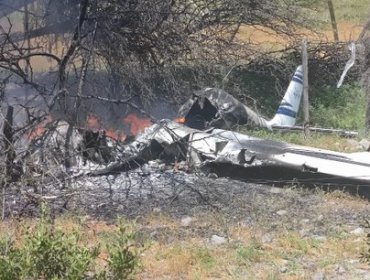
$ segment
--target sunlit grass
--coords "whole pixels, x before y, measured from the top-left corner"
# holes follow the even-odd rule
[[[170,217],[163,214],[145,216],[133,223],[129,221],[125,222],[129,227],[136,228],[138,232],[157,232],[161,225],[168,227],[168,239],[148,234],[144,237],[145,249],[140,255],[142,266],[135,279],[301,279],[314,273],[315,269],[305,266],[306,261],[316,268],[331,271],[335,270],[335,265],[345,260],[358,258],[365,245],[358,237],[349,233],[345,225],[339,227],[335,230],[325,229],[328,225],[322,224],[322,231],[327,232],[325,239],[320,240],[310,236],[303,236],[296,230],[286,228],[285,222],[271,230],[267,228],[265,224],[249,226],[233,222],[223,225],[220,213],[206,212],[193,215],[194,221],[189,227],[184,228],[177,218]],[[116,227],[105,222],[92,220],[81,217],[65,216],[56,218],[55,223],[56,228],[68,232],[79,232],[81,237],[80,242],[91,244],[102,244],[101,261],[99,265],[103,265],[106,254],[103,247],[111,242]],[[25,229],[31,229],[36,221],[27,219],[16,221],[0,223],[0,237],[9,234],[20,240]],[[357,198],[353,198],[351,203],[346,203],[348,196],[337,193],[327,196],[325,204],[316,206],[325,215],[324,206],[328,213],[334,211],[338,204],[344,207],[350,207],[355,203],[364,207],[365,203]],[[220,245],[215,245],[210,242],[210,238],[214,232],[222,235],[223,226],[227,226],[227,242]],[[270,242],[264,243],[262,236],[268,232],[273,234]],[[201,232],[193,231],[202,228]]]
[[[367,20],[370,14],[370,1],[368,0],[333,0],[333,4],[335,9],[336,17],[338,21],[349,21],[357,23],[362,23]],[[326,17],[329,19],[329,15]]]

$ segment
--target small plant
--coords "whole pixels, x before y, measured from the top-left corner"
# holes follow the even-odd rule
[[[195,257],[198,262],[205,268],[210,269],[215,266],[216,261],[207,247],[200,247],[195,249]]]
[[[118,230],[108,248],[107,264],[102,270],[95,269],[100,252],[100,244],[93,246],[89,246],[86,242],[82,242],[80,234],[76,231],[69,233],[56,229],[52,221],[48,219],[48,215],[45,207],[41,207],[41,218],[34,230],[26,229],[23,237],[20,241],[18,246],[15,245],[13,240],[9,237],[0,238],[0,280],[19,279],[69,279],[73,280],[82,279],[112,280],[119,279],[127,279],[132,276],[139,264],[139,258],[136,249],[136,245],[133,233],[127,231],[121,222],[119,225]]]
[[[21,256],[20,252],[14,249],[14,245],[12,241],[8,236],[4,238],[0,239],[0,279],[19,279],[22,272],[22,267]]]
[[[368,232],[365,240],[367,248],[366,249],[361,255],[361,260],[366,263],[370,264],[370,233]],[[370,230],[370,222],[369,220],[365,220],[364,227],[368,230]]]
[[[0,252],[0,279],[82,279],[92,267],[93,261],[98,255],[99,251],[98,247],[89,248],[84,244],[80,244],[80,235],[76,232],[68,234],[56,229],[48,217],[45,207],[41,207],[41,218],[34,230],[26,229],[24,235],[23,240],[21,240],[21,246],[17,247],[9,237],[1,239]]]
[[[256,262],[260,261],[263,254],[261,245],[254,237],[251,241],[251,243],[246,246],[239,246],[236,251],[238,261],[242,264],[246,265],[252,262]]]
[[[136,269],[139,265],[138,253],[135,240],[135,234],[129,231],[122,221],[119,221],[118,226],[118,231],[113,238],[112,242],[109,244],[107,246],[109,257],[107,260],[107,265],[104,271],[99,275],[98,279],[110,279],[114,280],[129,279],[134,273]]]

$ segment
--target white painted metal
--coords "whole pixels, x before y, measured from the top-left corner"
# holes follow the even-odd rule
[[[273,119],[271,119],[268,123],[270,127],[276,125],[283,126],[281,125],[290,126],[294,126],[296,121],[296,117],[298,112],[303,91],[303,73],[302,66],[298,66],[294,74],[290,83],[283,99],[278,109],[276,114]]]

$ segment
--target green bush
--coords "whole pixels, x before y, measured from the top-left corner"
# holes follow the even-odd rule
[[[118,225],[119,230],[113,237],[111,241],[107,246],[109,257],[107,261],[108,262],[106,267],[99,276],[99,279],[112,279],[114,280],[127,279],[134,274],[135,270],[139,265],[139,261],[136,249],[135,234],[128,231],[127,227],[125,227],[121,220]]]
[[[129,279],[134,273],[139,264],[138,252],[135,241],[135,234],[127,231],[121,222],[118,226],[118,230],[108,248],[108,257],[106,266],[99,271],[95,268],[96,262],[100,253],[100,244],[93,246],[89,246],[81,241],[80,234],[76,231],[70,233],[66,233],[56,229],[43,210],[42,216],[35,229],[31,231],[26,230],[19,246],[15,246],[13,240],[9,237],[4,237],[0,239],[0,279],[8,280],[11,279],[77,279],[97,279],[101,280],[112,279]]]
[[[366,247],[365,251],[361,254],[361,260],[366,263],[370,264],[370,231],[369,233],[370,227],[370,222],[369,220],[365,220],[364,225],[363,225],[365,229],[367,229],[368,232],[365,239]]]
[[[366,95],[359,85],[348,85],[338,89],[331,87],[326,87],[317,92],[314,93],[314,98],[312,102],[312,107],[310,111],[312,124],[314,125],[331,128],[352,129],[361,129],[364,127],[365,115]]]

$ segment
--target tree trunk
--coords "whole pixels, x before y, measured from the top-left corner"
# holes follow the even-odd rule
[[[4,122],[3,133],[4,137],[5,157],[5,171],[3,175],[2,190],[2,212],[1,216],[3,220],[5,217],[5,193],[11,179],[13,171],[13,164],[15,156],[13,136],[13,111],[14,111],[12,106],[8,106],[6,117]]]
[[[328,0],[328,4],[331,20],[332,27],[334,39],[337,43],[339,40],[339,38],[337,24],[335,16],[334,6],[333,5],[332,0]]]

